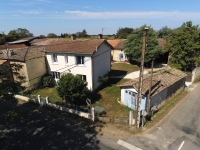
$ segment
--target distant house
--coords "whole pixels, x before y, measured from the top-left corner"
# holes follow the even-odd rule
[[[86,81],[87,83],[87,87],[89,91],[93,91],[97,89],[100,84],[98,80],[100,79],[98,78],[103,76],[109,72],[111,68],[111,57],[110,52],[112,47],[107,41],[102,39],[92,40],[69,40],[59,39],[56,41],[54,41],[49,44],[46,48],[46,55],[48,68],[48,72],[53,75],[56,81],[58,81],[61,75],[67,73],[71,73],[75,75],[80,75],[82,79]]]
[[[31,46],[31,41],[39,37],[28,37],[26,38],[25,38],[18,40],[10,42],[5,43],[8,45],[11,45],[24,44],[27,46]]]
[[[167,99],[173,96],[179,90],[184,88],[185,86],[186,77],[187,75],[181,71],[171,68],[167,68],[169,69],[164,70],[159,73],[157,73],[153,74],[151,90],[150,99],[150,108],[152,108],[155,106],[160,107],[165,104]],[[137,109],[137,105],[138,87],[139,79],[137,78],[138,79],[131,80],[119,85],[121,89],[121,103],[135,110]],[[147,108],[148,95],[150,87],[150,82],[151,80],[150,75],[145,75],[143,79],[142,93],[142,97],[140,105],[140,110],[146,110]]]
[[[46,73],[47,73],[45,57],[45,55],[44,51],[45,47],[39,46],[41,47],[33,46],[31,47],[18,48],[10,49],[5,49],[0,51],[0,60],[6,60],[10,59],[10,64],[15,63],[20,64],[24,67],[20,70],[20,73],[21,75],[26,77],[26,82],[22,85],[24,86],[28,89],[32,89],[37,88],[37,87],[39,84],[42,76]]]
[[[107,40],[107,41],[111,46],[112,44],[113,50],[112,48],[111,53],[113,61],[126,61],[128,60],[123,50],[124,50],[123,43],[124,45],[125,39],[116,39],[114,40]]]

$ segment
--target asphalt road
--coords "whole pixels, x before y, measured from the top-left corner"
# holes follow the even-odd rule
[[[170,150],[199,150],[200,148],[200,111],[199,106],[200,108],[200,85],[198,85],[186,98],[181,101],[181,102],[162,123],[161,125],[160,125],[154,130],[152,132],[139,135],[132,137],[127,137],[119,140],[121,140],[131,145],[126,146],[128,145],[127,144],[123,145],[115,144],[115,149],[122,150],[131,149],[130,146],[136,146],[135,150]],[[118,140],[115,140],[117,144]]]
[[[34,150],[58,149],[75,150],[79,150],[83,149],[88,150],[96,150],[100,149],[105,150],[109,150],[113,149],[118,150],[124,150],[128,149],[139,150],[200,150],[200,116],[199,118],[200,110],[199,108],[200,104],[200,84],[185,98],[181,102],[167,118],[154,130],[148,133],[143,134],[130,137],[119,138],[115,137],[110,137],[99,135],[95,132],[90,132],[85,128],[85,121],[80,119],[79,117],[72,118],[70,117],[66,119],[62,119],[57,115],[47,114],[28,107],[25,105],[17,105],[4,102],[0,99],[0,150],[13,150],[17,149],[21,150],[25,149]],[[7,112],[14,110],[19,113],[23,118],[23,120],[13,121],[9,121],[5,119],[5,115]]]

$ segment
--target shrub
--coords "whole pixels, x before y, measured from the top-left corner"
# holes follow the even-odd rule
[[[46,74],[42,76],[41,81],[41,85],[43,88],[46,87],[54,87],[54,81],[55,83],[53,76],[49,74]]]

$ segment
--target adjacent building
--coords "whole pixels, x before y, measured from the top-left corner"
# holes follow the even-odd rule
[[[24,76],[26,78],[26,82],[22,85],[24,86],[28,89],[33,89],[37,88],[40,83],[41,77],[46,73],[47,73],[46,65],[45,52],[44,54],[45,47],[43,46],[30,46],[32,47],[17,48],[11,49],[8,48],[0,51],[0,59],[1,61],[9,59],[11,64],[14,63],[22,65],[22,69],[20,71],[20,75]]]
[[[140,106],[140,110],[145,110],[147,109],[147,105],[149,90],[151,86],[150,103],[150,108],[152,108],[155,106],[160,107],[166,103],[169,98],[176,94],[178,90],[183,89],[185,86],[186,77],[187,75],[183,72],[179,70],[172,68],[167,68],[158,73],[154,73],[152,79],[152,83],[150,86],[151,80],[150,74],[146,75],[144,75],[143,81],[142,92],[142,96]],[[131,80],[119,85],[121,89],[121,103],[136,111],[137,107],[137,103],[138,89],[139,79],[137,78],[138,79]]]

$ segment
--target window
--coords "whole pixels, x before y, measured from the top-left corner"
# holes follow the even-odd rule
[[[81,79],[85,81],[86,81],[86,75],[76,74],[79,76],[80,76]]]
[[[53,77],[56,79],[60,79],[60,72],[52,72]]]
[[[54,63],[58,63],[57,54],[53,54],[52,57],[52,62]]]
[[[65,64],[68,64],[68,55],[65,55]]]
[[[84,61],[85,57],[83,56],[76,56],[76,64],[79,65],[84,65],[85,63],[85,59]]]

